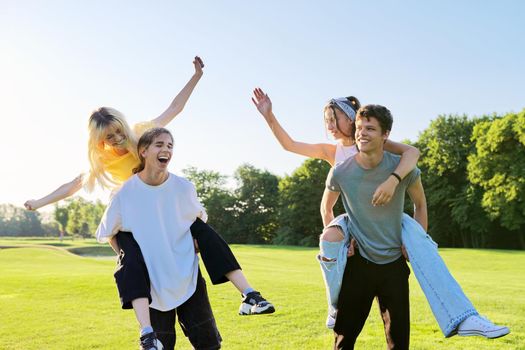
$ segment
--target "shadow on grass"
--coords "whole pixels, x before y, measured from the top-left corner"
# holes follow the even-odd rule
[[[292,246],[284,245],[264,245],[244,244],[229,244],[230,247],[235,248],[249,247],[273,250],[283,250],[304,251],[310,251],[313,249],[319,249],[316,247]]]
[[[91,256],[95,257],[99,257],[114,256],[115,254],[111,247],[107,245],[98,245],[79,247],[68,248],[64,247],[70,245],[62,245],[57,243],[55,244],[28,244],[6,245],[0,245],[0,249],[13,249],[32,248],[47,249],[58,250],[70,253],[75,255],[87,257]]]
[[[84,256],[115,256],[115,253],[110,246],[106,245],[102,245],[98,246],[94,246],[78,247],[66,249],[70,252],[77,255]]]

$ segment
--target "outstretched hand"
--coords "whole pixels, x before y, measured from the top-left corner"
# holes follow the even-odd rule
[[[264,117],[268,117],[271,114],[272,110],[272,103],[269,97],[266,93],[264,93],[262,89],[258,88],[253,89],[253,94],[252,101],[258,110]]]
[[[203,73],[204,64],[202,60],[199,56],[195,56],[193,63],[195,68],[195,74],[200,75],[204,74]]]
[[[26,210],[34,211],[39,208],[39,207],[36,200],[30,199],[32,200],[28,200],[24,203],[24,207],[26,208]]]

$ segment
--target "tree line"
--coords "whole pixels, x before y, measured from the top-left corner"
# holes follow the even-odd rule
[[[416,142],[409,142],[421,151],[419,165],[426,194],[429,216],[429,233],[443,247],[497,248],[525,249],[525,110],[521,112],[471,118],[456,115],[440,116],[431,122],[430,126],[420,134]],[[229,243],[269,244],[315,246],[322,229],[319,207],[329,164],[320,160],[308,159],[291,174],[281,177],[248,164],[241,165],[232,176],[236,184],[234,189],[227,186],[229,177],[218,172],[191,167],[183,170],[184,175],[195,184],[199,196],[207,211],[210,223]],[[43,235],[61,231],[69,234],[93,236],[105,206],[99,202],[93,203],[78,197],[55,206],[52,224],[41,224],[39,214],[9,205],[0,206],[0,234],[21,235]],[[344,213],[342,205],[338,203],[335,214]],[[411,213],[411,203],[407,200],[406,211]]]

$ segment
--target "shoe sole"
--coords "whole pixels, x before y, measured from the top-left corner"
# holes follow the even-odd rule
[[[494,339],[502,337],[510,333],[510,330],[507,328],[503,328],[503,329],[487,332],[478,331],[478,330],[459,331],[456,333],[460,336],[480,336],[491,339]]]
[[[239,313],[238,314],[242,316],[250,315],[265,314],[270,314],[275,312],[275,308],[272,304],[268,304],[262,307],[257,307],[253,305],[246,303],[242,303],[239,309]]]
[[[253,308],[253,306],[250,315],[265,314],[270,314],[275,312],[275,308],[270,304],[267,305],[263,307],[256,307],[254,311]]]

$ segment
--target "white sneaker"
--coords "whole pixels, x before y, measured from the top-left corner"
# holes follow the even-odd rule
[[[332,314],[329,312],[327,316],[326,323],[326,327],[329,329],[333,329],[335,327],[336,319],[336,314]]]
[[[486,318],[478,315],[474,315],[469,317],[461,323],[458,327],[457,332],[459,336],[482,336],[488,338],[498,338],[506,335],[511,332],[508,327],[504,326],[500,326],[496,325]]]

